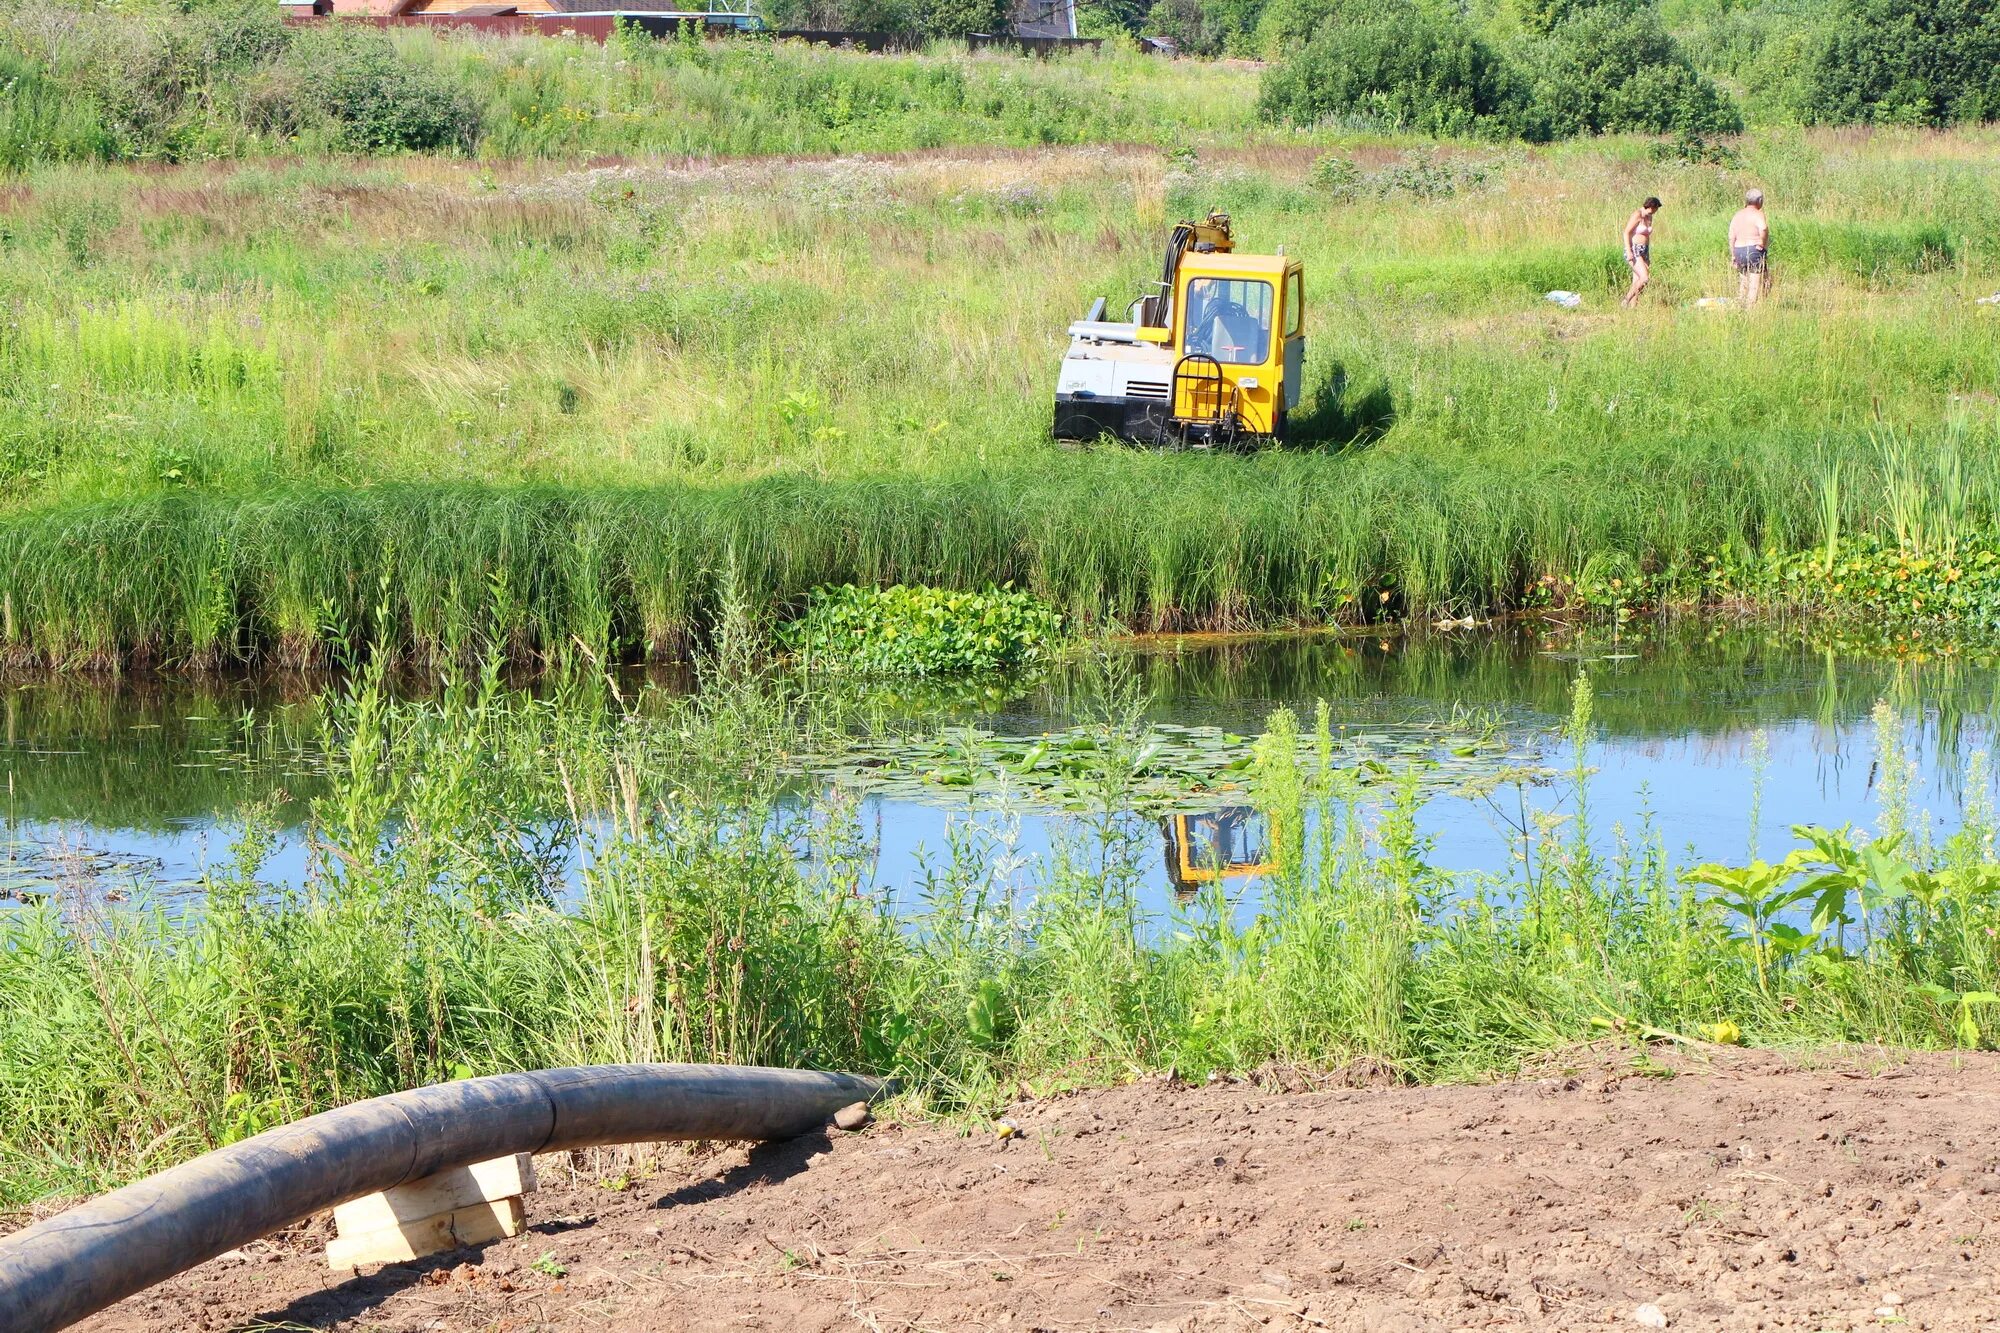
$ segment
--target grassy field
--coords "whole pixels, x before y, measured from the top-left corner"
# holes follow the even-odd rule
[[[110,902],[84,881],[0,919],[0,1204],[104,1186],[310,1111],[443,1078],[556,1064],[665,1059],[793,1064],[897,1073],[925,1109],[995,1110],[1024,1082],[1045,1090],[1172,1069],[1187,1077],[1280,1064],[1447,1080],[1509,1070],[1530,1054],[1612,1034],[1648,1040],[1968,1047],[1991,1044],[2000,890],[1985,756],[1967,757],[1965,829],[1935,846],[1923,837],[1895,713],[1878,710],[1881,807],[1872,833],[1801,831],[1799,852],[1779,865],[1679,866],[1659,829],[1604,830],[1593,821],[1582,745],[1596,725],[1588,687],[1572,691],[1570,770],[1524,790],[1521,859],[1514,874],[1450,877],[1428,865],[1415,771],[1370,786],[1328,763],[1328,728],[1279,713],[1256,750],[1252,792],[1277,829],[1278,870],[1252,909],[1209,893],[1163,919],[1140,908],[1138,888],[1159,851],[1152,823],[1119,816],[1150,738],[1131,716],[1129,683],[1106,680],[1095,765],[1071,778],[1088,805],[1045,856],[1025,857],[1002,825],[959,823],[919,883],[875,885],[868,829],[854,800],[782,801],[782,758],[843,719],[810,698],[742,672],[711,673],[701,695],[610,704],[602,692],[571,686],[537,702],[498,688],[495,674],[420,704],[386,699],[377,667],[328,701],[331,777],[313,801],[312,874],[291,888],[261,877],[273,810],[250,805],[199,911]]]
[[[1830,531],[1922,546],[1987,530],[2000,503],[2000,310],[1973,304],[2000,285],[1995,135],[1775,131],[1743,141],[1741,167],[1658,163],[1646,142],[1606,140],[1535,149],[1278,137],[1251,129],[1254,71],[1117,56],[1068,60],[779,53],[719,66],[575,43],[449,42],[415,34],[425,60],[488,65],[487,84],[523,101],[519,138],[489,138],[480,160],[303,158],[167,168],[33,167],[0,189],[0,635],[9,657],[63,665],[317,658],[388,588],[390,648],[416,658],[450,655],[498,620],[517,655],[672,656],[703,631],[727,570],[763,606],[781,611],[824,581],[1015,582],[1045,594],[1084,626],[1233,626],[1488,609],[1641,585],[1669,602],[1712,595],[1709,560],[1818,547]],[[1046,438],[1062,328],[1100,292],[1122,301],[1150,277],[1166,226],[1210,206],[1233,212],[1243,244],[1306,257],[1312,439],[1250,459],[1065,449]],[[1721,253],[1725,216],[1749,182],[1771,193],[1777,280],[1770,305],[1746,317],[1692,306],[1734,288]],[[1648,307],[1620,315],[1618,227],[1645,193],[1665,197]],[[615,142],[682,156],[590,160],[608,106],[628,107]],[[1338,200],[1311,183],[1327,151],[1354,162],[1360,191]],[[838,151],[875,155],[728,158],[707,154]],[[1584,293],[1581,312],[1542,301],[1556,287]]]

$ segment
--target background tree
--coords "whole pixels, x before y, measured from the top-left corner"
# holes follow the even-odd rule
[[[1266,77],[1259,105],[1267,117],[1300,126],[1342,120],[1440,135],[1505,135],[1519,128],[1524,108],[1521,84],[1503,58],[1464,19],[1401,0],[1398,4],[1344,5],[1329,9],[1305,44],[1295,50]]]
[[[1821,29],[1823,38],[1810,63],[1802,110],[1806,120],[1819,123],[1877,123],[1940,126],[2000,119],[2000,6],[1993,0],[1836,0]]]
[[[1616,132],[1703,134],[1731,133],[1742,129],[1741,113],[1713,81],[1702,75],[1667,31],[1655,6],[1613,0],[1595,5],[1570,4],[1544,38],[1527,43],[1523,59],[1532,67],[1532,131],[1541,139]]]
[[[299,31],[261,91],[262,116],[281,132],[299,132],[322,126],[337,147],[359,152],[469,150],[480,136],[480,111],[466,92],[440,73],[403,60],[385,32],[322,23]]]

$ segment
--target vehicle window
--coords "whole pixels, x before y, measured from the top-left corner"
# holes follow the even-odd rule
[[[1193,869],[1231,869],[1260,865],[1269,854],[1267,822],[1250,807],[1226,807],[1217,811],[1187,816],[1185,824],[1189,856],[1188,863]]]
[[[1297,336],[1302,332],[1303,306],[1302,273],[1294,272],[1287,276],[1285,303],[1286,312],[1285,321],[1285,334],[1287,338]]]
[[[1210,355],[1223,364],[1254,365],[1267,361],[1274,313],[1272,284],[1264,281],[1197,278],[1189,283],[1183,352]]]

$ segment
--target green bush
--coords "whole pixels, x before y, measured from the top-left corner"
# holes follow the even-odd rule
[[[1938,126],[2000,119],[2000,5],[1993,0],[1837,0],[1822,26],[1823,38],[1805,74],[1804,118],[1817,123],[1875,123]]]
[[[845,585],[813,591],[803,616],[783,628],[780,641],[816,666],[874,675],[918,677],[989,674],[1043,661],[1060,631],[1061,617],[1037,597],[1005,587],[972,592],[904,585],[875,589]]]
[[[945,37],[1006,31],[1007,7],[1003,0],[765,0],[760,10],[767,21],[776,28],[917,34]]]
[[[1350,157],[1330,152],[1316,158],[1309,172],[1308,181],[1316,189],[1336,199],[1344,200],[1356,197],[1363,191],[1365,177]]]
[[[273,128],[297,133],[312,129],[316,121],[330,128],[334,148],[355,152],[470,150],[480,137],[480,114],[465,91],[443,74],[403,59],[385,33],[325,23],[300,31],[262,91],[265,119]]]
[[[1007,6],[1000,0],[930,0],[922,9],[922,31],[933,36],[960,36],[978,33],[998,33],[1007,31],[1008,21]]]
[[[35,161],[103,160],[115,155],[115,141],[98,118],[93,104],[79,99],[28,60],[0,48],[0,170],[18,170]]]
[[[320,147],[359,152],[464,150],[478,141],[479,115],[470,98],[445,74],[402,58],[386,34],[340,23],[287,30],[273,7],[250,0],[184,6],[10,8],[0,4],[0,167],[17,168],[31,162],[84,159],[185,161],[239,155],[261,139],[301,137]]]
[[[275,8],[247,0],[226,0],[193,8],[0,6],[0,163],[91,158],[181,161],[230,154],[245,136],[234,111],[242,75],[271,60],[287,38]]]
[[[1502,57],[1461,19],[1431,13],[1407,2],[1363,9],[1343,7],[1328,13],[1304,45],[1294,50],[1265,77],[1259,108],[1267,118],[1301,126],[1340,122],[1444,136],[1512,134],[1523,108],[1520,86]]]
[[[1586,134],[1627,132],[1711,135],[1741,130],[1742,117],[1728,97],[1695,67],[1665,28],[1657,10],[1643,0],[1562,0],[1524,17],[1532,36],[1507,53],[1493,47],[1462,18],[1407,2],[1383,9],[1354,9],[1341,0],[1278,0],[1262,29],[1267,39],[1290,51],[1266,79],[1260,108],[1267,118],[1302,125],[1337,122],[1444,135],[1516,136],[1541,141]]]
[[[1664,16],[1694,66],[1710,76],[1728,83],[1749,121],[1758,124],[1794,122],[1804,98],[1800,88],[1820,42],[1829,0],[1754,0],[1748,3],[1707,10],[1680,21],[1670,7]]]
[[[1204,55],[1256,55],[1260,49],[1256,30],[1265,7],[1261,0],[1157,0],[1144,17],[1143,32],[1172,38],[1184,53]]]
[[[1533,70],[1532,138],[1560,138],[1583,134],[1633,132],[1659,134],[1710,135],[1740,131],[1741,115],[1723,92],[1694,68],[1651,5],[1614,1],[1574,10],[1557,22],[1547,38],[1528,47],[1527,59]]]

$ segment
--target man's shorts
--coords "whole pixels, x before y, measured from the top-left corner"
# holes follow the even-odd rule
[[[1756,274],[1764,272],[1766,258],[1766,248],[1761,246],[1739,246],[1732,247],[1734,268],[1740,273]]]

